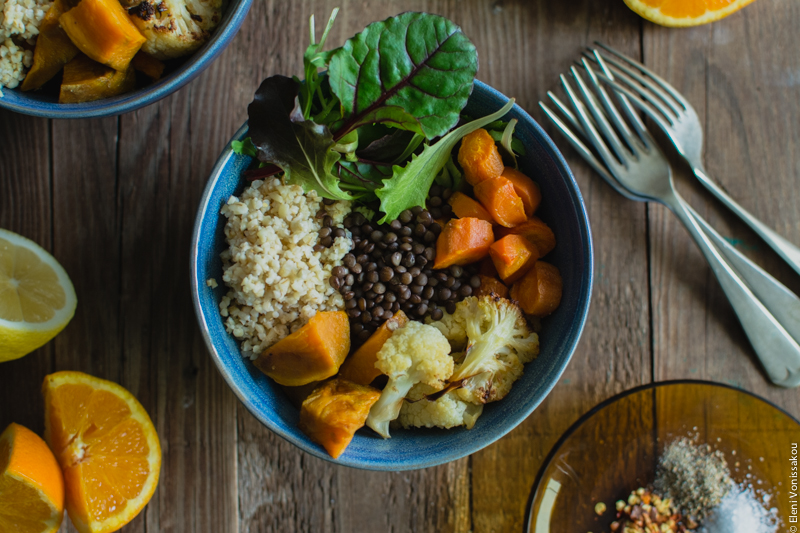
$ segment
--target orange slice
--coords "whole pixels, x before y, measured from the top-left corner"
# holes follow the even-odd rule
[[[64,483],[63,476],[54,456],[43,440],[39,436],[22,426],[11,423],[0,436],[0,532],[31,533],[47,533],[57,531],[62,521],[64,504]]]
[[[104,533],[118,530],[136,516],[150,500],[158,483],[161,460],[161,451],[158,436],[148,415],[140,403],[126,390],[118,384],[77,372],[59,372],[45,377],[43,388],[45,403],[45,437],[63,470],[66,489],[66,509],[75,527],[82,533]]]
[[[694,26],[704,24],[721,19],[735,12],[749,4],[755,0],[624,0],[627,5],[635,12],[644,18],[662,26],[679,27]]]

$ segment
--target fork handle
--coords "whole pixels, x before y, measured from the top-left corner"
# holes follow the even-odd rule
[[[800,249],[770,228],[754,216],[722,190],[706,173],[702,167],[693,167],[694,173],[702,184],[721,202],[749,226],[779,255],[800,275]]]
[[[800,385],[800,346],[754,294],[731,266],[727,263],[697,222],[689,212],[686,202],[675,192],[671,197],[663,198],[666,204],[685,226],[707,260],[739,319],[748,338],[771,381],[777,385],[785,387],[795,387]]]

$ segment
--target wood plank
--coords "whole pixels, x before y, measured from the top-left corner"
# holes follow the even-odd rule
[[[583,342],[577,367],[554,394],[557,399],[541,407],[540,422],[532,419],[485,453],[437,469],[399,474],[368,473],[338,468],[300,453],[262,428],[240,407],[239,425],[239,484],[242,531],[297,530],[347,531],[386,527],[443,531],[502,530],[521,526],[528,492],[541,460],[564,429],[594,403],[610,394],[649,379],[644,206],[626,203],[584,170],[578,177],[591,205],[602,206],[604,202],[614,202],[613,217],[601,216],[592,221],[602,228],[598,249],[603,251],[603,312],[593,314],[587,332],[589,344],[603,347],[590,353]],[[587,2],[578,9],[555,8],[544,2],[535,4],[472,2],[425,2],[368,4],[344,3],[329,43],[335,46],[373,20],[378,20],[406,9],[421,9],[443,14],[458,22],[478,47],[482,63],[479,78],[517,98],[529,111],[556,81],[557,76],[592,38],[602,37],[637,53],[639,21],[624,9],[612,10],[612,29],[593,21],[598,9],[607,16],[608,8],[597,8]],[[320,26],[331,5],[320,2],[298,8],[268,2],[255,6],[236,43],[246,43],[246,53],[258,58],[250,71],[293,73],[300,72],[300,51],[304,48],[302,23],[311,12],[316,14]],[[276,36],[271,55],[254,51],[252,46],[268,39]],[[477,508],[471,511],[468,494],[470,462],[472,466],[472,493],[482,497],[472,499]],[[329,502],[330,486],[340,487],[334,503]],[[581,393],[581,405],[564,401]],[[285,32],[287,20],[297,31]],[[427,501],[426,511],[412,510]],[[582,33],[563,43],[568,33]],[[236,95],[247,102],[249,95]],[[447,510],[433,515],[435,508]],[[614,283],[623,279],[622,289]],[[294,453],[304,458],[292,460]],[[255,76],[253,87],[261,80]]]
[[[269,432],[243,408],[239,405],[239,500],[241,531],[342,531],[386,530],[463,531],[469,530],[468,507],[467,460],[426,470],[398,474],[357,471],[336,466],[303,453]],[[263,78],[274,73],[297,74],[302,72],[302,53],[307,45],[307,20],[310,14],[316,14],[318,32],[322,31],[332,8],[340,4],[342,8],[329,40],[330,47],[338,46],[369,23],[408,10],[425,10],[439,12],[442,7],[455,11],[455,2],[308,2],[297,4],[270,1],[254,3],[251,13],[232,47],[239,61],[235,68],[241,80],[233,94],[229,109],[243,118],[254,91]]]
[[[796,178],[800,163],[796,147],[800,137],[800,91],[795,74],[800,71],[800,58],[782,44],[792,40],[800,17],[799,6],[772,0],[762,0],[723,20],[710,25],[677,31],[646,24],[644,38],[646,64],[681,90],[699,113],[705,130],[705,160],[708,173],[748,210],[793,242],[800,244],[800,208],[796,201]],[[799,390],[782,390],[769,384],[731,308],[695,245],[686,237],[686,232],[664,208],[655,208],[651,222],[655,373],[657,380],[686,377],[709,379],[738,386],[762,395],[798,416],[800,412]],[[678,185],[683,195],[723,233],[739,244],[741,249],[796,291],[799,279],[766,246],[695,183],[684,178]]]
[[[29,117],[0,110],[0,186],[0,228],[14,232],[32,240],[52,253],[52,204],[51,185],[50,120]],[[38,386],[51,369],[55,343],[51,342],[21,359],[1,364],[0,370],[0,417],[0,432],[11,422],[22,424],[42,436],[44,427],[43,402]],[[64,260],[63,255],[55,255],[58,260]]]
[[[53,247],[58,257],[63,257],[62,264],[70,274],[78,299],[78,305],[72,323],[54,341],[56,353],[54,370],[76,370],[119,383],[122,376],[122,342],[120,332],[120,314],[119,281],[120,255],[119,214],[117,200],[117,148],[118,118],[112,117],[102,119],[53,121]],[[66,518],[61,531],[75,532],[74,528]]]
[[[549,2],[510,3],[500,10],[484,2],[468,15],[473,25],[484,20],[478,33],[483,39],[478,45],[484,58],[480,78],[507,94],[517,96],[521,105],[542,123],[565,155],[583,193],[590,219],[595,251],[595,281],[592,304],[583,337],[571,362],[560,382],[543,403],[524,423],[498,442],[472,456],[472,488],[473,500],[473,527],[475,531],[514,531],[522,529],[527,501],[536,475],[545,457],[564,431],[585,412],[600,401],[620,391],[650,381],[651,369],[649,349],[648,296],[645,207],[622,198],[598,178],[552,128],[536,106],[549,89],[558,91],[558,75],[566,71],[584,47],[599,39],[634,55],[639,53],[639,20],[622,4],[579,2],[566,5]]]

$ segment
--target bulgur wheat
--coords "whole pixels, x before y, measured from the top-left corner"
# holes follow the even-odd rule
[[[329,282],[334,267],[341,265],[343,257],[353,247],[350,233],[335,239],[330,247],[318,252],[313,251],[323,222],[315,216],[323,206],[322,199],[313,191],[305,194],[300,186],[286,184],[279,178],[270,178],[265,181],[256,180],[238,197],[232,196],[220,211],[227,219],[225,234],[229,247],[221,255],[223,262],[223,281],[230,289],[220,302],[220,309],[227,331],[240,340],[242,354],[255,360],[259,353],[301,327],[319,311],[342,310],[345,303],[341,295]],[[350,211],[350,202],[340,201],[324,207],[336,226],[340,228],[344,218]]]

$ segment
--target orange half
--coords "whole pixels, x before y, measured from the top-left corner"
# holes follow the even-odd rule
[[[63,470],[66,489],[66,509],[75,527],[82,533],[103,533],[115,531],[129,522],[141,511],[151,498],[158,483],[161,460],[161,451],[158,436],[148,415],[142,406],[126,389],[115,383],[77,372],[59,372],[46,377],[43,386],[45,402],[45,437]]]
[[[57,531],[62,521],[64,504],[64,481],[60,468],[48,446],[39,436],[22,426],[11,423],[0,436],[0,532],[29,533],[48,533]]]
[[[662,26],[679,27],[694,26],[704,24],[721,19],[735,12],[749,4],[755,0],[624,0],[627,5],[635,12],[644,18]]]

